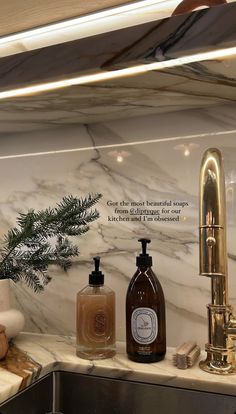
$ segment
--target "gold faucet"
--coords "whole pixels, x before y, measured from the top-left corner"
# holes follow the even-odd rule
[[[205,151],[202,160],[200,174],[200,216],[199,220],[200,246],[200,275],[211,277],[211,293],[212,299],[211,304],[207,305],[208,313],[208,342],[205,347],[207,354],[206,360],[200,362],[200,369],[211,373],[224,375],[236,373],[235,351],[234,340],[236,340],[236,320],[233,316],[232,309],[228,302],[228,277],[227,260],[226,237],[226,211],[225,180],[222,156],[221,152],[215,148],[211,148]]]

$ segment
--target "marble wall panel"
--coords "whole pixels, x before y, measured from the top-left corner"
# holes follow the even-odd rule
[[[187,339],[196,339],[202,346],[207,339],[206,305],[210,300],[210,279],[198,276],[198,178],[201,156],[206,147],[217,146],[222,150],[225,160],[228,208],[228,240],[230,301],[236,306],[236,281],[234,277],[236,266],[235,230],[236,226],[236,139],[236,125],[233,106],[219,107],[153,116],[113,122],[88,125],[73,129],[61,128],[57,148],[66,149],[66,137],[71,137],[67,144],[72,148],[78,146],[79,150],[75,152],[2,159],[0,154],[0,170],[1,182],[0,203],[1,235],[14,223],[17,213],[32,208],[52,206],[66,194],[84,195],[90,192],[101,192],[103,197],[98,206],[101,216],[99,220],[92,224],[89,232],[78,240],[80,255],[74,262],[70,271],[66,274],[52,266],[50,270],[53,279],[43,294],[35,294],[23,285],[13,285],[14,301],[26,316],[26,331],[67,334],[75,334],[75,304],[76,294],[86,283],[92,267],[92,256],[100,254],[107,285],[111,286],[117,293],[117,339],[125,340],[125,297],[128,284],[135,270],[135,257],[139,251],[138,237],[150,237],[152,241],[150,248],[154,264],[153,268],[162,284],[166,299],[168,345],[174,346]],[[114,209],[106,204],[110,200],[115,202],[180,201],[189,203],[181,213],[179,222],[143,221],[108,221],[108,216],[128,217],[125,213],[114,214]],[[22,150],[24,136],[17,142],[17,135],[9,136],[9,149],[6,140],[3,154],[10,155],[10,149],[17,154],[32,153],[35,149],[45,151],[47,139],[49,149],[56,148],[57,130],[41,131],[46,140],[40,143],[40,131],[36,139],[25,136],[27,144]],[[123,157],[123,162],[117,162],[119,156]]]

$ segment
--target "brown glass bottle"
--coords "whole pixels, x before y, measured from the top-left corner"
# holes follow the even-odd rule
[[[166,349],[166,333],[165,310],[165,301],[163,291],[160,283],[151,268],[152,264],[152,258],[146,252],[146,245],[151,241],[146,239],[140,239],[143,252],[137,258],[137,270],[130,282],[127,293],[126,300],[126,334],[127,352],[129,359],[138,362],[148,363],[160,361],[165,357]]]

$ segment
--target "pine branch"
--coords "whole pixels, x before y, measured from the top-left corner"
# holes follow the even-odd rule
[[[92,209],[102,196],[101,194],[97,194],[93,195],[89,194],[86,198],[78,198],[71,195],[65,197],[57,204],[55,208],[48,208],[37,212],[31,209],[26,213],[20,213],[17,221],[18,227],[11,228],[4,238],[4,245],[0,251],[0,274],[2,279],[9,278],[16,282],[23,281],[36,292],[42,291],[51,279],[48,273],[48,268],[51,263],[57,264],[66,272],[72,263],[71,259],[79,254],[78,246],[73,244],[69,237],[74,236],[80,236],[86,233],[90,229],[89,224],[99,218],[99,213],[96,209]],[[56,243],[52,242],[56,237]]]

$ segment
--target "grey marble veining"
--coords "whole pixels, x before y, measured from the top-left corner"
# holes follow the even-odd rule
[[[3,137],[7,134],[22,133],[59,128],[65,126],[73,128],[79,124],[88,123],[108,122],[116,119],[121,120],[125,118],[137,117],[147,115],[167,113],[192,109],[208,108],[225,104],[233,104],[235,100],[235,59],[229,59],[225,61],[214,61],[192,64],[161,71],[155,71],[137,76],[108,81],[92,85],[76,86],[38,95],[0,101],[0,133]]]
[[[36,375],[29,374],[29,383],[33,383],[35,379],[40,378],[56,370],[72,372],[89,375],[93,375],[115,379],[122,379],[144,383],[164,385],[181,388],[225,394],[236,395],[235,376],[222,376],[214,375],[201,371],[197,363],[194,367],[184,370],[180,370],[173,366],[172,359],[175,348],[168,347],[165,359],[161,362],[149,364],[138,364],[128,360],[125,350],[125,343],[121,342],[117,342],[117,353],[113,358],[102,360],[91,360],[89,361],[78,358],[75,353],[75,338],[69,336],[57,335],[46,335],[27,333],[22,333],[14,340],[14,344],[29,357],[35,361],[40,368]],[[0,403],[18,392],[22,381],[22,377],[18,375],[1,368],[0,373]],[[204,353],[203,351],[200,358],[204,359]]]
[[[37,373],[36,378],[41,377],[55,370],[67,371],[89,375],[93,375],[116,379],[123,379],[140,382],[146,382],[150,384],[156,384],[202,391],[207,391],[216,393],[236,395],[236,390],[234,376],[229,376],[225,377],[209,374],[200,370],[197,364],[190,369],[184,370],[177,369],[172,363],[172,357],[174,352],[174,348],[168,348],[166,358],[161,362],[149,364],[138,364],[127,359],[125,348],[125,344],[121,342],[117,342],[117,353],[112,359],[88,361],[78,358],[75,354],[75,338],[67,336],[57,335],[42,335],[38,334],[22,333],[14,340],[15,345],[22,351],[39,364],[41,370]],[[4,369],[0,369],[0,403],[18,392],[23,378]],[[34,382],[35,378],[33,375],[28,381]],[[203,351],[200,358],[204,358],[204,353]]]
[[[197,364],[190,369],[184,370],[177,369],[172,363],[172,357],[174,352],[174,348],[168,348],[166,358],[161,362],[149,364],[138,364],[127,359],[125,351],[125,344],[120,341],[117,345],[117,353],[112,359],[88,361],[78,358],[75,354],[75,342],[74,338],[62,336],[25,334],[21,334],[15,341],[16,345],[42,366],[40,374],[41,377],[54,369],[58,369],[67,371],[99,376],[110,378],[124,379],[133,381],[172,386],[197,390],[209,391],[217,393],[226,393],[236,395],[235,381],[233,376],[223,377],[206,373],[200,370]],[[204,353],[200,356],[204,358]]]
[[[236,155],[234,107],[224,106],[215,108],[145,117],[101,124],[94,124],[69,131],[71,136],[75,133],[74,140],[83,147],[86,142],[91,149],[65,154],[46,155],[0,160],[0,174],[6,177],[1,186],[0,203],[1,235],[14,223],[17,213],[28,208],[41,208],[53,205],[66,194],[84,195],[90,192],[100,192],[104,195],[98,206],[101,216],[99,220],[92,224],[89,232],[78,240],[81,255],[75,261],[67,275],[52,266],[50,270],[53,279],[43,294],[36,295],[24,286],[19,284],[12,286],[17,306],[24,312],[26,319],[26,330],[44,333],[56,333],[70,335],[75,333],[75,306],[76,294],[87,282],[92,266],[92,257],[98,253],[101,257],[103,270],[106,276],[106,283],[117,292],[117,339],[125,340],[125,299],[128,283],[135,270],[135,257],[139,251],[138,237],[147,236],[153,240],[150,249],[154,263],[154,270],[158,276],[165,292],[167,311],[167,325],[168,345],[173,346],[188,339],[195,339],[203,346],[207,338],[206,304],[210,301],[210,284],[207,279],[198,276],[198,172],[202,153],[208,146],[218,146],[224,154],[227,183],[228,211],[229,224],[228,235],[230,301],[236,306],[236,283],[233,276],[236,270],[235,231],[236,224],[235,205],[235,159]],[[179,223],[149,222],[108,222],[108,216],[114,215],[114,209],[107,205],[108,200],[117,201],[146,201],[181,200],[190,203],[185,209]],[[41,132],[52,142],[55,131]],[[125,156],[122,163],[117,162],[117,155],[121,152]],[[190,147],[190,156],[183,156],[186,145]],[[27,151],[32,152],[35,144],[33,138]],[[15,142],[15,148],[19,154],[22,148],[17,148],[17,136]],[[9,149],[6,145],[5,153],[9,154]],[[66,138],[69,130],[64,129]],[[73,139],[69,143],[73,148]],[[42,149],[46,145],[43,140]],[[112,148],[105,146],[113,144]],[[37,140],[38,151],[40,146]]]
[[[224,104],[234,104],[236,96],[235,91],[236,80],[235,75],[236,62],[234,53],[226,58],[220,57],[210,61],[199,61],[179,66],[178,58],[213,50],[234,47],[236,42],[234,26],[235,26],[236,4],[227,4],[140,25],[84,38],[70,42],[6,57],[0,59],[0,136],[34,131],[47,130],[63,126],[76,127],[79,123],[88,124],[156,114],[169,113],[191,109],[207,108]],[[1,92],[19,87],[76,77],[86,74],[92,74],[156,62],[160,63],[175,59],[175,66],[171,68],[162,68],[138,75],[59,89],[44,93],[9,99],[2,99]],[[220,32],[211,28],[221,26]]]

